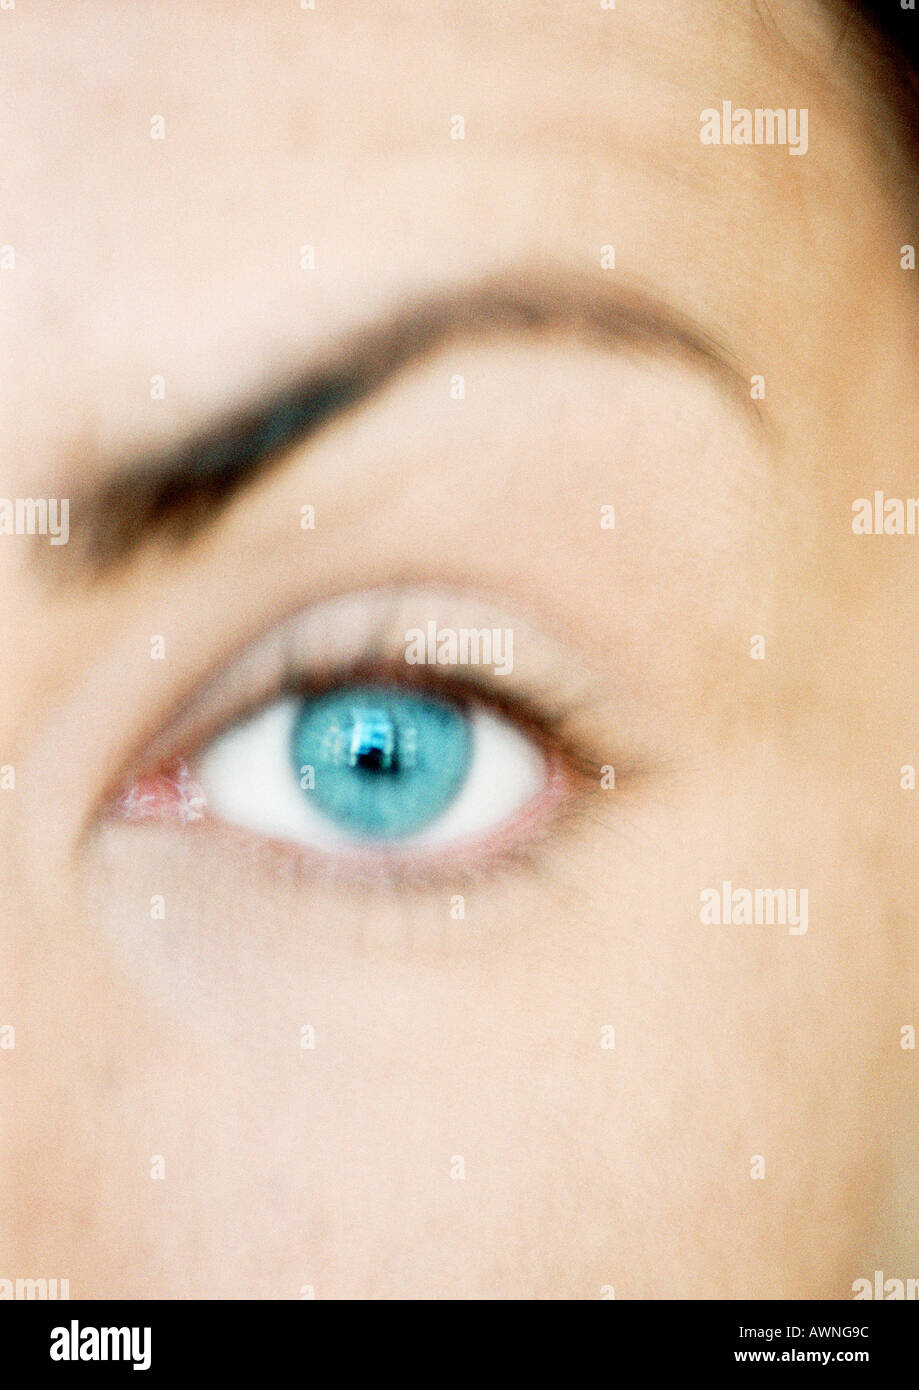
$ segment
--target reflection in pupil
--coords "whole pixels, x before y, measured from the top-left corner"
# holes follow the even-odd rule
[[[372,773],[384,772],[398,774],[399,766],[396,728],[390,717],[382,711],[369,711],[355,716],[351,733],[348,762],[352,768]]]

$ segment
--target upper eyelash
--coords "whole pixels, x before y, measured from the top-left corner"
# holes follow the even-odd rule
[[[290,695],[311,698],[352,685],[371,683],[409,690],[423,690],[464,706],[473,702],[486,706],[516,724],[543,746],[559,754],[574,768],[586,772],[595,772],[596,764],[565,733],[565,722],[577,708],[575,704],[550,712],[541,709],[521,692],[509,694],[478,667],[453,667],[446,675],[440,667],[410,666],[391,659],[360,657],[316,679],[306,670],[292,665],[286,669],[272,699]],[[231,724],[239,723],[261,706],[255,706],[235,717]]]
[[[548,712],[520,691],[509,692],[506,681],[492,680],[482,668],[456,666],[445,672],[442,667],[413,666],[379,654],[380,649],[374,645],[375,655],[361,653],[318,676],[291,653],[278,679],[266,686],[257,699],[241,702],[230,716],[172,749],[168,758],[191,760],[204,744],[246,721],[267,705],[286,696],[312,698],[353,685],[372,683],[398,689],[427,691],[465,707],[474,702],[503,716],[536,740],[540,746],[562,757],[571,770],[584,776],[596,776],[598,765],[577,741],[567,736],[566,725],[571,716],[591,707],[590,699],[573,700]],[[152,770],[157,764],[153,763],[144,770]]]

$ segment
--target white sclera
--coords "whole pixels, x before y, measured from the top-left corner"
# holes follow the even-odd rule
[[[290,755],[291,737],[301,702],[292,696],[276,702],[215,738],[198,759],[194,774],[205,795],[209,815],[261,835],[323,849],[365,846],[377,848],[435,847],[474,842],[508,821],[537,796],[546,784],[549,769],[541,749],[510,722],[479,706],[470,712],[471,762],[467,777],[455,798],[429,826],[408,836],[389,839],[352,834],[318,809],[300,783],[300,771],[293,766]]]

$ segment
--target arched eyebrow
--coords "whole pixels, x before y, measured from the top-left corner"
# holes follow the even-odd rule
[[[619,349],[674,357],[707,371],[762,424],[757,403],[750,398],[750,379],[722,343],[698,325],[640,289],[613,287],[596,277],[516,273],[493,277],[469,288],[432,293],[401,304],[391,315],[350,335],[299,373],[158,454],[136,457],[104,470],[102,482],[72,496],[70,559],[83,574],[105,575],[129,561],[149,540],[165,540],[181,545],[206,528],[243,489],[284,460],[291,450],[380,391],[399,374],[453,341],[564,335],[604,350]]]

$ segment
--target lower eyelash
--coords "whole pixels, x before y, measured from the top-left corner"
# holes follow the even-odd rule
[[[559,757],[550,760],[545,787],[512,820],[473,841],[453,843],[442,848],[405,850],[374,848],[323,850],[309,845],[256,834],[208,814],[205,794],[182,759],[154,774],[139,778],[112,803],[111,818],[130,823],[154,822],[161,825],[199,826],[199,834],[207,828],[219,831],[221,838],[240,848],[269,855],[275,867],[283,865],[329,880],[354,884],[390,882],[404,886],[429,887],[437,883],[466,883],[492,872],[496,866],[530,861],[535,847],[541,844],[571,796],[571,781]]]

